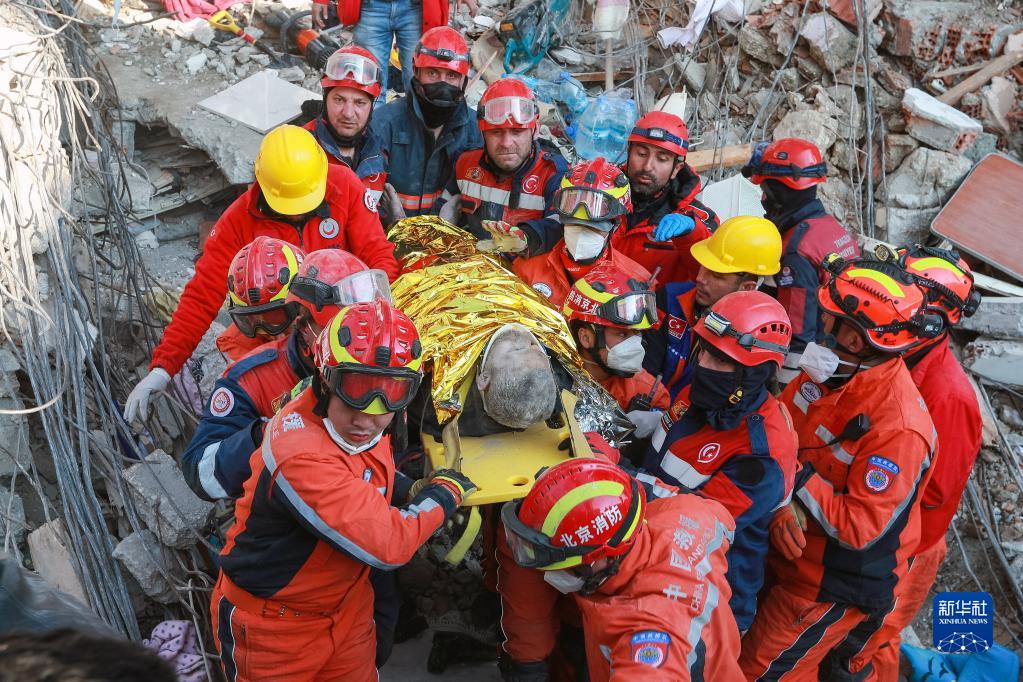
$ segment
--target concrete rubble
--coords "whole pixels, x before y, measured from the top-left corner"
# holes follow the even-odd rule
[[[968,345],[964,352],[963,365],[975,374],[989,380],[1014,386],[1023,386],[1023,342],[1016,341],[981,338]]]
[[[157,450],[146,457],[145,462],[134,465],[124,473],[124,479],[147,527],[167,546],[182,549],[190,547],[196,543],[198,533],[204,529],[213,505],[198,498],[187,485],[176,461],[163,451]]]
[[[174,568],[173,555],[161,545],[156,535],[148,530],[144,529],[133,533],[123,539],[114,550],[114,556],[135,579],[145,594],[159,603],[170,604],[176,600],[177,595],[172,583],[168,580],[168,576],[174,576],[180,579],[180,572]]]
[[[952,106],[943,103],[932,96],[916,88],[911,88],[905,92],[902,103],[906,118],[906,129],[909,134],[924,144],[939,150],[961,153],[971,146],[978,135],[983,129],[980,123]]]
[[[89,604],[85,589],[77,572],[71,552],[68,547],[68,540],[63,520],[57,519],[39,527],[28,535],[27,542],[32,559],[34,570],[38,573],[53,587],[77,599],[84,604]]]

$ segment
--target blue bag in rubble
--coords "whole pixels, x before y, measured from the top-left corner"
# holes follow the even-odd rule
[[[996,644],[985,652],[969,654],[947,654],[925,649],[902,643],[900,651],[910,663],[912,670],[909,682],[1013,682],[1019,679],[1020,663],[1017,653]]]

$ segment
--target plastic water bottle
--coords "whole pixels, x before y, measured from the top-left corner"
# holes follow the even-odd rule
[[[624,160],[628,137],[637,119],[637,110],[633,100],[610,95],[601,95],[591,102],[576,124],[575,149],[580,157],[588,160],[603,157],[611,162],[618,163]]]
[[[515,78],[527,84],[533,92],[537,99],[548,104],[555,104],[558,96],[559,90],[558,84],[531,76],[520,74],[506,74],[501,78]]]
[[[620,38],[621,31],[628,19],[629,11],[629,0],[597,0],[593,16],[593,31],[603,35],[597,36],[606,40]]]
[[[567,109],[571,119],[575,119],[582,115],[589,105],[590,101],[584,87],[565,70],[561,74],[557,98]]]

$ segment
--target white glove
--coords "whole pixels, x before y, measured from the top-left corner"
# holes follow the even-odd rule
[[[143,419],[147,415],[151,396],[165,390],[171,381],[171,376],[161,368],[157,367],[148,373],[133,389],[127,398],[123,415],[126,421],[130,423],[138,417]]]
[[[385,213],[392,221],[404,220],[406,216],[399,197],[393,186],[389,183],[385,183],[384,190],[381,199]]]
[[[647,411],[635,410],[627,413],[627,417],[636,427],[634,433],[637,438],[647,438],[651,436],[661,420],[662,413],[659,411]]]
[[[438,213],[438,217],[450,223],[454,224],[457,219],[459,211],[461,194],[452,197],[441,207]]]

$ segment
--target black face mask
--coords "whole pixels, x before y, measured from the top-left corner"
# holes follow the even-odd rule
[[[726,409],[743,397],[738,372],[713,370],[697,365],[693,370],[689,396],[692,405],[707,412],[714,412]]]
[[[460,87],[444,82],[437,82],[424,85],[414,76],[412,80],[413,91],[422,111],[425,123],[430,128],[436,128],[442,126],[449,120],[464,97],[463,91]]]
[[[727,372],[706,369],[697,364],[694,368],[689,396],[692,406],[703,412],[706,423],[716,430],[723,431],[735,428],[742,420],[763,398],[767,384],[776,371],[773,363],[766,362],[750,367],[743,367],[738,370]]]

